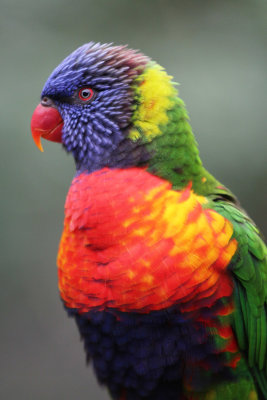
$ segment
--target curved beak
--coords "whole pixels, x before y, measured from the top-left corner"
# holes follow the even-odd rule
[[[31,121],[31,128],[33,139],[35,143],[39,150],[43,152],[43,148],[41,142],[41,137],[42,137],[48,140],[61,143],[62,141],[62,128],[64,123],[62,118],[58,110],[54,107],[48,106],[44,106],[40,103],[36,108],[33,113]]]

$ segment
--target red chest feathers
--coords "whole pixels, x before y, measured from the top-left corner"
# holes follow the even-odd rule
[[[162,309],[177,303],[182,311],[192,311],[200,301],[212,305],[219,297],[232,295],[231,281],[226,272],[226,268],[236,249],[236,242],[232,238],[232,226],[227,220],[212,210],[203,208],[206,199],[197,195],[188,188],[180,192],[172,190],[169,183],[148,173],[144,169],[132,168],[123,170],[117,169],[105,169],[89,174],[81,174],[73,181],[66,200],[64,228],[58,254],[59,284],[61,295],[67,306],[85,312],[91,309],[117,308],[123,311],[132,311],[145,312]]]

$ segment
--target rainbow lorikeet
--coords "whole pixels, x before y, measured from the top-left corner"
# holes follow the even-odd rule
[[[81,46],[66,58],[53,72],[43,88],[41,100],[32,117],[32,133],[36,144],[42,150],[40,137],[62,143],[66,151],[73,154],[77,170],[66,199],[64,228],[58,254],[59,291],[66,309],[75,319],[83,339],[87,358],[91,360],[99,382],[106,385],[113,399],[126,400],[155,400],[204,399],[208,400],[267,399],[267,272],[266,249],[258,230],[240,206],[234,195],[214,178],[202,165],[183,101],[179,97],[171,78],[164,69],[144,55],[125,46],[91,43]]]

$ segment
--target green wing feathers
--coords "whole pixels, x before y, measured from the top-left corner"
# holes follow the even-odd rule
[[[267,399],[267,248],[260,236],[259,231],[245,213],[236,206],[226,202],[216,204],[216,210],[232,222],[234,229],[234,236],[238,242],[238,250],[233,258],[229,267],[233,273],[235,288],[234,293],[235,309],[233,326],[237,339],[240,348],[247,360],[248,365],[263,396],[263,399]]]

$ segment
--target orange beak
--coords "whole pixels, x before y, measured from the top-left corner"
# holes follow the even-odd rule
[[[61,143],[62,141],[62,128],[64,123],[60,114],[56,108],[47,106],[44,106],[40,103],[36,108],[32,116],[31,123],[31,128],[33,139],[35,143],[39,150],[43,152],[43,148],[41,142],[41,137],[42,137],[48,140]]]

